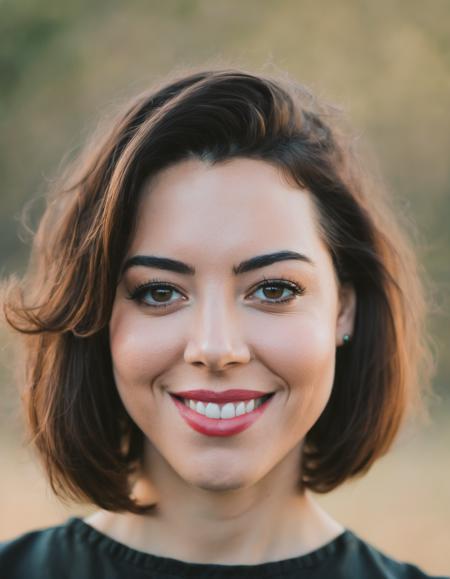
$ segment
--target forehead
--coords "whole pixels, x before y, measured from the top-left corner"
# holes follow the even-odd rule
[[[163,170],[155,176],[143,187],[130,254],[148,250],[158,251],[165,254],[177,252],[185,254],[201,250],[203,259],[233,258],[237,255],[284,249],[300,249],[305,253],[316,254],[327,251],[319,235],[317,212],[309,193],[287,183],[282,177],[280,169],[264,161],[240,158],[212,165],[196,159],[186,160]]]

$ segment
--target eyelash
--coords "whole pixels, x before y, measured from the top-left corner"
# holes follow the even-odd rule
[[[155,278],[144,283],[137,285],[126,298],[140,303],[145,306],[153,309],[166,308],[171,306],[175,302],[161,303],[157,305],[145,303],[142,298],[146,291],[152,289],[161,288],[174,290],[180,294],[179,290],[171,284]],[[272,300],[258,300],[262,303],[273,304],[284,304],[294,300],[296,296],[304,295],[305,288],[292,280],[283,277],[275,279],[268,279],[264,277],[264,282],[258,285],[252,293],[264,288],[269,287],[278,286],[293,292],[294,296],[287,299],[271,301]]]

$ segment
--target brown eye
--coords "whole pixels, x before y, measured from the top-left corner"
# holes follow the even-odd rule
[[[269,303],[277,304],[290,302],[295,299],[295,297],[304,294],[305,289],[296,283],[289,280],[272,280],[260,285],[254,293],[262,292],[263,298],[259,300],[263,303]]]
[[[275,286],[271,285],[273,286],[266,286],[262,288],[262,290],[265,296],[269,299],[280,299],[283,294],[285,288],[281,288],[280,286]]]
[[[176,302],[174,300],[170,301],[170,298],[173,293],[177,293],[181,296],[180,292],[170,285],[161,283],[149,282],[136,287],[127,298],[136,301],[144,306],[152,308],[167,307]]]
[[[172,289],[164,289],[156,287],[157,288],[149,288],[148,292],[156,302],[165,302],[168,297],[170,297],[170,295],[172,291]]]

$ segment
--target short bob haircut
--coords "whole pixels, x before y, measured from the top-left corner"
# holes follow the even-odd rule
[[[108,510],[141,513],[156,506],[140,505],[131,491],[139,469],[144,437],[125,410],[115,387],[109,343],[108,327],[121,268],[133,234],[142,185],[160,170],[184,159],[197,158],[212,164],[239,157],[263,160],[279,168],[282,176],[289,182],[309,192],[318,210],[320,234],[329,249],[339,282],[353,284],[358,301],[352,342],[336,349],[336,367],[331,397],[321,416],[305,437],[298,488],[326,493],[351,477],[363,473],[390,448],[410,407],[423,408],[423,387],[429,387],[430,350],[425,339],[425,298],[411,241],[383,192],[359,162],[353,146],[354,138],[343,129],[338,108],[322,103],[286,73],[259,74],[233,68],[186,71],[135,98],[108,131],[69,167],[49,195],[47,206],[34,237],[29,267],[22,279],[12,276],[5,285],[4,314],[9,324],[24,336],[24,399],[31,438],[37,448],[54,492],[61,497],[90,502]]]

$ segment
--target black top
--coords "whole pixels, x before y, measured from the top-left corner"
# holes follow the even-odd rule
[[[0,575],[1,579],[165,579],[187,578],[192,579],[288,579],[426,579],[431,577],[412,565],[399,562],[386,556],[348,530],[327,544],[312,552],[298,557],[255,565],[198,564],[149,554],[132,549],[98,531],[79,518],[72,517],[64,524],[24,534],[13,540],[0,544]],[[436,579],[450,579],[449,576]]]

